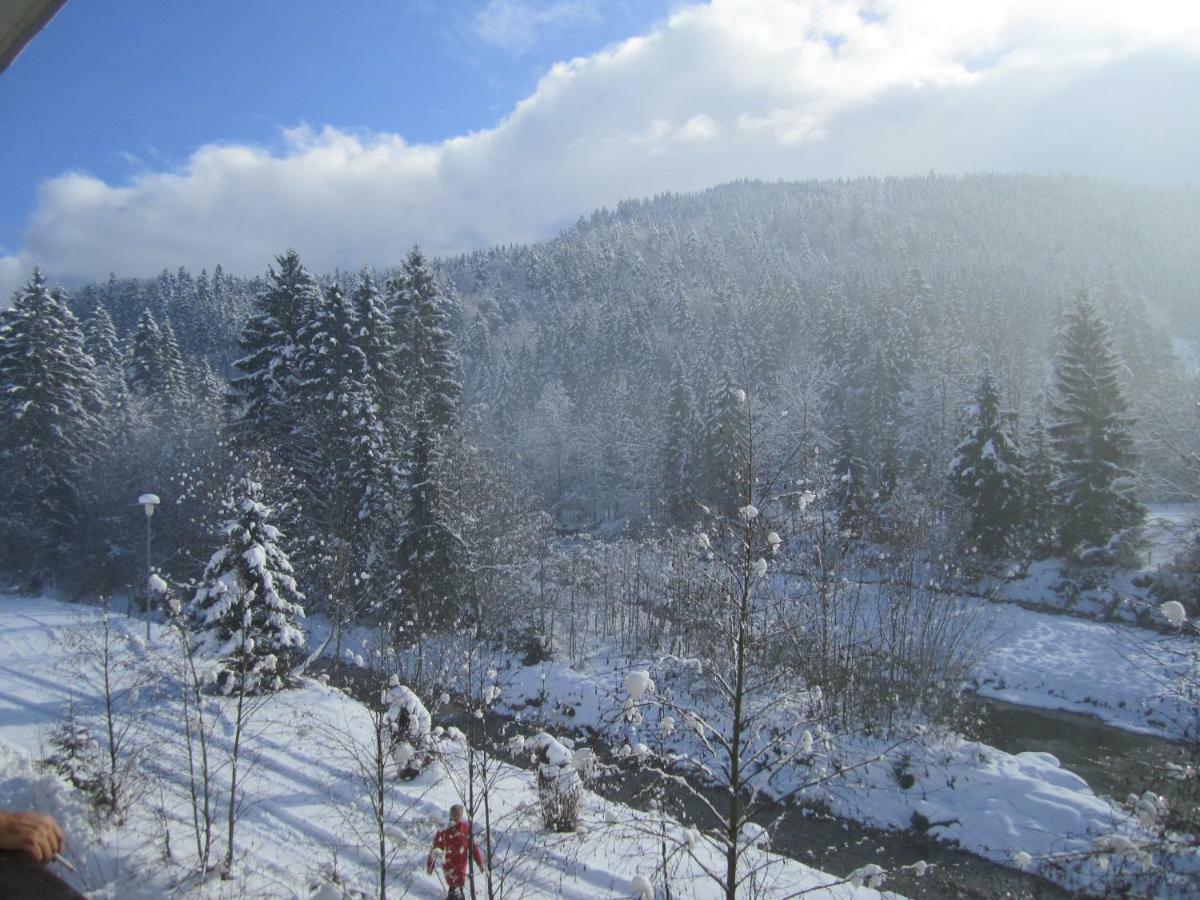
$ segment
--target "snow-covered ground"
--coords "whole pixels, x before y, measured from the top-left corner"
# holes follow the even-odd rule
[[[1200,374],[1200,345],[1195,341],[1176,336],[1173,340],[1173,347],[1177,356],[1187,371],[1196,374]]]
[[[1059,709],[1095,715],[1106,723],[1128,730],[1177,739],[1195,729],[1200,711],[1172,692],[1193,639],[1117,624],[1044,613],[1006,604],[994,604],[990,612],[993,617],[991,654],[973,672],[981,695],[1008,702],[1047,709]]]
[[[1195,541],[1200,510],[1195,503],[1169,503],[1152,505],[1142,533],[1139,568],[1127,569],[1110,566],[1079,566],[1054,558],[1037,561],[1025,568],[1015,567],[1004,576],[980,579],[973,592],[985,593],[993,599],[1049,609],[1059,609],[1074,615],[1108,620],[1132,622],[1157,605],[1149,589],[1152,579],[1181,552]]]
[[[72,672],[73,634],[96,632],[97,611],[47,599],[0,596],[0,808],[36,808],[58,817],[69,836],[68,856],[78,873],[63,875],[94,898],[144,898],[172,896],[309,898],[372,895],[374,881],[369,807],[353,756],[354,745],[367,746],[370,726],[365,708],[341,693],[312,680],[274,697],[255,715],[248,739],[244,797],[237,833],[238,864],[230,881],[188,882],[190,811],[180,718],[175,702],[146,689],[139,702],[138,739],[148,751],[143,767],[146,790],[127,824],[120,828],[95,820],[79,792],[35,762],[46,755],[46,738],[71,702],[82,715],[97,698]],[[652,875],[661,849],[657,840],[647,841],[638,827],[644,816],[587,794],[579,834],[547,835],[538,822],[533,774],[507,766],[491,796],[493,816],[505,838],[494,868],[510,897],[632,897],[636,877]],[[442,760],[413,781],[392,784],[395,819],[389,826],[391,891],[419,897],[442,897],[439,880],[425,874],[423,862],[431,837],[450,804],[461,800],[462,746],[448,739],[438,742]],[[831,884],[838,879],[795,862],[752,850],[754,860],[772,859],[765,896],[783,896]],[[679,854],[672,883],[673,896],[710,897],[716,892],[699,867],[718,865],[714,848],[701,839],[690,853]],[[143,625],[115,619],[130,657],[148,659],[167,642],[164,632],[156,628],[150,646],[140,641]],[[808,896],[875,898],[878,892],[839,884]],[[230,744],[230,721],[223,715],[216,733],[217,757]],[[335,870],[345,891],[329,885]],[[677,824],[667,824],[669,833],[685,834]]]
[[[1131,834],[1136,830],[1126,813],[1095,793],[1082,778],[1066,770],[1050,753],[1010,753],[942,731],[925,732],[886,757],[853,769],[840,779],[801,792],[802,799],[821,802],[840,816],[883,828],[905,829],[920,821],[931,834],[1003,864],[1012,865],[1026,852],[1035,858],[1089,851],[1099,836],[1116,832]],[[653,715],[633,734],[620,718],[624,673],[631,663],[611,657],[597,657],[578,669],[560,661],[511,669],[505,676],[504,704],[511,713],[532,715],[566,729],[598,728],[620,753],[622,743],[643,740],[650,746],[695,758],[703,756],[688,729],[679,729],[668,739],[661,739]],[[842,736],[826,743],[819,739],[804,766],[792,766],[759,788],[767,796],[790,796],[798,784],[831,771],[839,762],[849,766],[870,758],[892,740]],[[719,727],[719,712],[706,710],[701,699],[691,698],[685,702]],[[666,682],[677,700],[688,693],[685,678]],[[1082,872],[1067,874],[1068,883],[1078,888],[1097,873]],[[901,768],[912,779],[906,788],[896,774]],[[654,676],[665,682],[671,674],[661,669]]]
[[[929,731],[887,758],[863,767],[830,784],[804,792],[805,799],[820,801],[845,818],[887,828],[908,828],[916,821],[928,822],[930,833],[998,862],[1011,864],[1022,851],[1037,857],[1088,850],[1098,835],[1132,827],[1129,818],[1048,753],[1010,753],[942,731]],[[1125,730],[1174,738],[1182,736],[1198,714],[1196,708],[1171,693],[1178,672],[1171,667],[1186,659],[1190,639],[1127,625],[1038,611],[1011,604],[964,598],[956,602],[987,606],[977,621],[989,629],[991,652],[973,673],[980,695],[1028,706],[1088,713]],[[524,667],[512,655],[498,654],[492,661],[503,670],[504,692],[499,706],[509,714],[532,717],[568,732],[595,729],[619,752],[623,743],[643,740],[653,748],[695,757],[699,752],[684,728],[662,741],[652,716],[636,733],[621,719],[625,671],[651,665],[654,661],[626,659],[615,653],[596,653],[576,665],[559,660]],[[783,797],[821,766],[871,757],[884,742],[839,738],[833,751],[818,751],[809,769],[771,780],[765,793]],[[902,788],[895,774],[899,762],[914,779],[912,787]],[[688,705],[710,720],[717,715],[698,697]],[[669,684],[678,696],[688,688],[686,676]],[[360,647],[371,635],[355,635],[351,642]],[[665,669],[654,675],[667,687]]]

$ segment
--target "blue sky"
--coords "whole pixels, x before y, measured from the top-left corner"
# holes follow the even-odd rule
[[[6,140],[0,154],[0,255],[17,247],[39,183],[69,170],[79,170],[116,183],[141,170],[177,167],[200,145],[213,140],[279,145],[281,128],[304,123],[399,133],[412,142],[427,143],[491,126],[534,89],[540,76],[557,60],[586,55],[648,28],[667,13],[667,0],[558,4],[563,13],[543,24],[523,22],[519,13],[504,15],[505,4],[492,4],[493,18],[479,18],[489,3],[400,0],[203,0],[197,3],[154,0],[70,0],[0,80],[0,121],[16,124],[19,138]]]
[[[193,2],[71,0],[0,79],[0,112],[7,127],[0,153],[0,299],[25,280],[35,263],[67,285],[108,275],[143,276],[184,265],[253,275],[290,246],[316,271],[396,264],[414,241],[439,254],[543,238],[600,206],[667,191],[691,191],[739,178],[773,179],[993,171],[1075,173],[1136,182],[1195,182],[1200,130],[1200,3],[1159,0],[1098,4],[1092,0],[455,0],[208,0]]]

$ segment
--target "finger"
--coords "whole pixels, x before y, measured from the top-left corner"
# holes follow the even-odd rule
[[[37,862],[42,863],[48,862],[47,848],[40,833],[36,831],[31,831],[25,835],[22,841],[23,850]]]
[[[56,821],[51,820],[53,854],[61,853],[65,847],[66,843],[66,839],[65,834],[62,829]]]
[[[49,863],[53,858],[58,849],[58,845],[56,835],[53,829],[45,828],[40,831],[40,844],[42,851],[42,863]]]

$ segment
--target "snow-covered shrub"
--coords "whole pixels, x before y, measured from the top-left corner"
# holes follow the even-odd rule
[[[877,889],[882,886],[886,878],[886,872],[882,867],[876,864],[867,864],[852,871],[847,877],[847,881],[856,888],[866,886]]]
[[[432,729],[432,720],[429,712],[414,692],[393,676],[383,698],[385,706],[384,721],[389,745],[392,749],[392,754],[401,771],[401,778],[412,779],[421,772],[429,760],[429,748]]]
[[[524,742],[524,747],[531,752],[533,759],[538,765],[537,784],[543,822],[546,828],[559,832],[573,832],[577,829],[582,788],[580,771],[575,764],[577,754],[546,732],[542,732]]]
[[[1186,613],[1190,616],[1200,615],[1200,537],[1194,539],[1167,564],[1154,573],[1152,590],[1155,597],[1164,602],[1174,601],[1182,605]]]
[[[650,677],[649,672],[645,670],[635,670],[628,673],[624,681],[625,691],[632,700],[640,700],[648,691],[653,692],[654,688],[654,683]]]
[[[99,745],[85,724],[80,721],[71,705],[64,720],[50,732],[47,741],[52,751],[43,762],[88,796],[92,803],[99,808],[106,806],[107,795],[105,790]]]

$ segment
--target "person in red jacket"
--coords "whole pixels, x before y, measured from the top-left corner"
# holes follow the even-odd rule
[[[484,869],[485,864],[478,846],[472,838],[470,822],[464,821],[464,809],[459,803],[450,807],[450,826],[437,832],[433,840],[432,850],[427,857],[427,872],[432,873],[435,867],[436,857],[440,855],[448,891],[447,900],[463,900],[471,856],[479,869]]]

